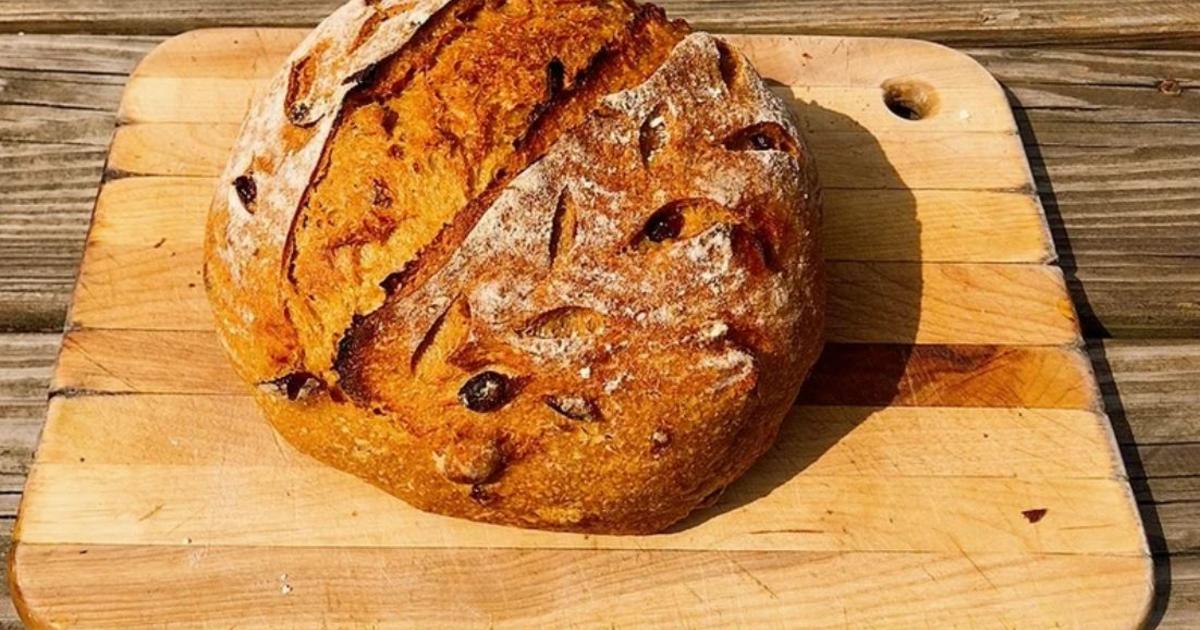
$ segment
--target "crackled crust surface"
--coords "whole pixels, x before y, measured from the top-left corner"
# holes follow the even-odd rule
[[[820,262],[818,189],[810,159],[783,104],[769,92],[744,58],[722,42],[629,2],[498,1],[400,2],[351,0],[305,40],[249,115],[213,204],[206,247],[206,278],[219,330],[240,374],[254,385],[268,418],[289,441],[320,460],[347,470],[428,511],[529,527],[623,533],[660,531],[716,495],[765,451],[821,346],[824,294]]]

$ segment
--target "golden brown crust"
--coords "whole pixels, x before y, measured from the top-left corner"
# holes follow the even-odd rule
[[[256,384],[266,415],[287,439],[315,457],[366,479],[424,510],[522,526],[611,533],[652,532],[676,522],[739,476],[768,446],[821,345],[824,293],[819,256],[819,195],[812,166],[788,113],[738,52],[649,8],[621,1],[465,0],[422,3],[352,1],[310,36],[249,118],[209,218],[206,271],[219,329],[242,375]]]

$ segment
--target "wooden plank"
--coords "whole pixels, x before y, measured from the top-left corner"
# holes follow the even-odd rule
[[[722,33],[719,34],[754,58],[757,70],[770,81],[782,85],[799,84],[807,86],[860,88],[882,84],[885,80],[919,74],[923,81],[939,86],[991,85],[990,76],[966,56],[924,41],[865,38],[843,39],[815,39],[807,36],[789,37],[773,33],[768,37]],[[303,29],[257,28],[190,31],[177,36],[149,53],[136,68],[136,77],[170,77],[269,80],[308,32]],[[798,44],[808,56],[797,62],[794,54]]]
[[[800,404],[817,405],[844,404],[910,406],[990,406],[1024,408],[1100,409],[1087,359],[1075,348],[1029,346],[1025,347],[917,345],[829,344],[805,384],[799,398]],[[975,378],[980,373],[989,374],[987,379]]]
[[[1,419],[32,419],[42,414],[28,414],[22,407],[32,401],[37,401],[44,405],[51,373],[61,341],[61,336],[56,334],[0,334],[0,401],[17,405],[16,407],[4,407],[0,415]]]
[[[1017,159],[1023,159],[1021,145],[1014,134],[962,134],[955,132],[915,132],[877,138],[864,130],[808,133],[807,142],[821,165],[822,183],[830,188],[874,189],[1002,190],[1020,191],[1029,189],[1029,170]],[[147,123],[120,129],[114,143],[110,167],[117,172],[148,175],[218,176],[238,131],[238,124],[190,120]],[[177,96],[181,102],[202,103],[204,99],[190,89]],[[193,109],[207,109],[208,105],[196,104]],[[211,112],[203,111],[196,115],[208,116]]]
[[[804,404],[877,406],[890,403],[904,406],[1011,407],[1094,409],[1095,394],[1086,384],[1089,370],[1076,349],[1031,346],[1001,349],[976,346],[922,346],[910,347],[831,343],[816,370],[812,388],[801,396]],[[248,389],[231,372],[224,352],[212,331],[128,330],[81,329],[68,332],[63,342],[63,350],[52,386],[52,390],[136,393],[248,394]],[[181,378],[174,366],[141,358],[158,356],[188,356],[186,379]],[[1007,379],[1004,384],[988,385],[970,382],[979,370]],[[854,362],[862,362],[854,372],[832,372]]]
[[[1167,79],[1173,79],[1187,85],[1200,80],[1200,52],[1189,50],[1094,50],[1004,47],[1000,48],[971,48],[964,51],[1005,83],[1018,82],[1024,84],[1055,84],[1138,87],[1157,87],[1159,83]]]
[[[1195,554],[1200,552],[1200,531],[1195,524],[1200,521],[1200,502],[1192,501],[1185,501],[1176,503],[1155,504],[1154,509],[1161,528],[1161,543],[1155,541],[1158,547],[1171,554]],[[1148,533],[1152,540],[1158,537],[1155,533]]]
[[[1200,626],[1200,555],[1179,555],[1171,558],[1168,569],[1172,580],[1169,586],[1160,587],[1160,591],[1169,590],[1169,601],[1164,602],[1161,621],[1157,627],[1162,630],[1187,630]]]
[[[300,625],[443,627],[468,624],[500,627],[594,625],[668,625],[685,623],[690,627],[783,626],[799,617],[822,624],[884,624],[941,627],[970,618],[1019,626],[1043,626],[1054,617],[1067,624],[1135,626],[1150,597],[1149,588],[1127,588],[1145,577],[1139,559],[1121,557],[1017,556],[1009,554],[873,554],[865,557],[807,553],[637,552],[469,550],[303,549],[255,551],[238,548],[45,546],[18,547],[15,565],[46,567],[17,583],[30,607],[43,612],[33,621],[50,627],[70,620],[93,628],[132,628],[147,623],[138,611],[151,604],[166,620],[180,624],[231,623],[246,627],[269,627],[283,619]],[[110,580],[104,599],[79,580],[79,570],[93,575],[117,564],[128,567],[128,578]],[[453,591],[458,605],[448,610],[435,594]],[[147,581],[133,576],[158,576],[151,596]],[[677,580],[654,579],[663,570],[679,576]],[[783,617],[777,601],[795,602]],[[488,580],[478,579],[484,566]],[[810,569],[796,574],[797,564]]]
[[[0,104],[0,118],[4,123],[0,128],[0,142],[7,144],[47,143],[54,144],[69,140],[73,143],[79,143],[102,147],[108,145],[115,117],[110,110],[100,111],[75,110],[49,105]]]
[[[1064,288],[1061,272],[1056,267],[1033,265],[938,264],[840,262],[827,265],[828,283],[827,335],[831,341],[891,343],[1065,344],[1079,341],[1074,310]]]
[[[828,260],[922,261],[933,262],[1047,262],[1055,258],[1037,199],[1024,193],[930,190],[923,191],[834,189],[826,191],[824,244]],[[170,242],[194,238],[197,223],[178,222],[177,228],[188,232],[177,234],[154,223],[175,219],[175,213],[156,212],[149,194],[151,190],[166,195],[185,217],[206,213],[215,180],[169,182],[157,177],[138,177],[110,183],[102,196],[101,214],[120,204],[122,221],[133,221],[147,233],[161,232]],[[110,168],[123,172],[146,172],[148,167],[168,177],[187,175],[188,160],[195,157],[203,138],[189,138],[198,127],[189,126],[159,142],[153,142],[154,133],[140,133],[152,126],[135,125],[119,128],[117,145],[131,149],[110,161]],[[996,245],[995,233],[1008,234],[1001,247]]]
[[[1048,236],[1041,206],[1036,196],[1026,193],[932,190],[915,191],[830,189],[825,191],[824,240],[827,260],[887,261],[1048,263],[1057,258]],[[996,241],[995,234],[1006,234],[1002,245]]]
[[[792,411],[773,450],[756,468],[755,477],[783,481],[804,463],[803,474],[811,476],[987,476],[1029,479],[1112,477],[1120,473],[1105,454],[1109,438],[1105,419],[1092,411],[1059,409],[896,407],[798,406]],[[147,465],[308,467],[321,465],[278,443],[270,426],[263,419],[248,396],[166,394],[162,395],[92,396],[57,397],[51,404],[47,436],[40,447],[39,464]],[[732,505],[740,502],[737,496],[730,495]]]
[[[63,339],[63,347],[51,385],[52,391],[62,391],[69,395],[75,390],[107,392],[175,393],[183,389],[188,393],[211,394],[248,394],[248,387],[232,374],[225,354],[213,332],[112,330],[76,330],[66,334]],[[176,366],[162,361],[138,359],[142,357],[188,356],[187,374],[189,386],[180,388],[181,377]]]
[[[887,343],[1048,345],[1078,343],[1076,319],[1059,270],[1042,266],[953,263],[871,263],[837,262],[826,265],[830,280],[827,331],[830,341]],[[96,234],[83,262],[79,295],[72,312],[73,326],[86,328],[123,328],[203,331],[212,329],[211,315],[202,285],[199,243],[174,242],[169,249],[160,232],[146,234],[145,250],[102,244]]]
[[[1178,265],[1160,265],[1149,264],[1132,267],[1099,267],[1071,271],[1072,294],[1080,299],[1087,334],[1096,337],[1122,336],[1127,337],[1171,338],[1200,336],[1200,271],[1194,261]]]
[[[69,72],[46,73],[34,70],[0,68],[0,80],[6,87],[0,94],[0,103],[7,105],[27,105],[31,106],[62,105],[78,111],[98,111],[107,113],[111,110],[110,103],[118,102],[125,83],[124,76],[118,75]]]
[[[1153,511],[1155,504],[1164,503],[1200,502],[1200,476],[1190,474],[1186,476],[1176,477],[1172,476],[1141,479],[1132,479],[1131,485],[1139,502],[1143,507],[1143,513],[1147,510]],[[1194,462],[1187,472],[1193,473],[1195,469]],[[1130,473],[1131,477],[1138,473]],[[1127,454],[1129,449],[1123,449]]]
[[[1192,478],[1192,483],[1200,484],[1200,442],[1162,444],[1146,443],[1135,443],[1124,445],[1123,450],[1127,460],[1137,462],[1137,475],[1147,478],[1173,478],[1178,480]],[[1176,496],[1175,501],[1190,499],[1186,497]]]
[[[9,594],[8,580],[6,578],[0,586],[0,630],[20,630],[25,627],[19,620],[14,604]],[[11,548],[11,531],[13,522],[8,520],[0,521],[0,566],[8,567],[8,558]]]
[[[14,516],[16,498],[22,489],[45,418],[47,388],[60,341],[60,335],[44,334],[0,334],[0,520]]]
[[[94,189],[100,178],[104,147],[72,144],[40,144],[8,143],[0,141],[0,250],[0,331],[61,331],[66,299],[74,282],[87,221],[94,201]]]
[[[0,68],[47,72],[86,72],[90,74],[107,74],[123,76],[131,72],[141,59],[163,41],[162,37],[148,36],[74,35],[25,33],[21,35],[0,34]]]
[[[1196,410],[1200,408],[1200,341],[1185,339],[1153,341],[1152,340],[1091,340],[1088,347],[1104,396],[1105,406],[1115,418],[1128,427],[1126,442],[1146,444],[1200,443],[1200,428],[1196,421]],[[1192,473],[1200,472],[1200,461],[1189,468]]]
[[[1200,94],[1180,87],[1178,95],[1174,93],[1174,88],[1160,87],[1156,84],[1137,86],[1088,86],[1052,84],[1022,84],[1014,82],[1008,86],[1010,97],[1027,109],[1052,109],[1056,112],[1051,120],[1064,123],[1074,122],[1135,123],[1163,123],[1184,124],[1197,122],[1197,105],[1200,101]]]
[[[215,178],[222,172],[237,131],[237,125],[221,125],[209,126],[190,123],[159,123],[155,124],[127,124],[119,127],[115,130],[112,150],[107,167],[111,173],[122,176],[133,175]]]
[[[54,359],[60,342],[60,336],[48,334],[0,334],[0,567],[7,567],[7,558],[11,543],[11,530],[17,507],[46,413],[46,392]],[[0,629],[21,628],[8,591],[7,579],[0,581]]]
[[[99,196],[87,251],[81,264],[77,292],[71,310],[70,321],[73,326],[153,328],[188,330],[212,330],[213,324],[202,282],[202,263],[204,218],[211,200],[213,181],[195,178],[131,178],[109,183],[103,187]]]
[[[265,87],[266,79],[251,79],[238,77],[200,78],[194,79],[166,76],[139,77],[135,75],[128,80],[129,88],[118,109],[118,119],[122,124],[145,123],[199,123],[203,122],[225,124],[234,127],[225,132],[226,137],[232,137],[246,114],[257,92]],[[207,94],[204,102],[198,102],[189,98],[201,93]]]
[[[1057,1],[1016,0],[995,8],[933,0],[900,0],[835,2],[828,0],[807,1],[802,12],[785,0],[768,0],[750,5],[729,0],[665,0],[661,3],[673,16],[687,18],[697,28],[722,31],[911,37],[957,44],[1046,46],[1183,47],[1200,39],[1200,19],[1185,1],[1158,2],[1152,11],[1113,0]],[[299,0],[284,7],[266,0],[185,0],[166,5],[148,0],[114,0],[102,3],[80,0],[65,4],[46,5],[35,0],[11,0],[0,9],[0,32],[177,33],[198,28],[233,25],[312,26],[342,3],[338,0]]]
[[[216,464],[203,466],[59,464],[38,462],[31,472],[21,515],[20,538],[24,543],[173,545],[186,538],[196,544],[279,547],[317,547],[489,548],[501,543],[505,548],[771,551],[822,551],[998,552],[1141,555],[1146,548],[1139,520],[1123,479],[1043,477],[1035,479],[945,476],[829,476],[797,472],[796,462],[768,463],[732,486],[710,512],[698,514],[681,526],[652,537],[585,535],[514,529],[425,513],[332,467]],[[1035,524],[1023,512],[1047,510]],[[319,522],[342,523],[344,527],[312,527]],[[71,492],[47,491],[69,487]]]
[[[1074,343],[1074,319],[1060,274],[1054,269],[1034,265],[866,263],[831,263],[830,334],[833,340],[905,343]],[[200,279],[203,218],[208,203],[212,181],[188,178],[130,178],[108,184],[101,193],[90,241],[80,274],[80,290],[72,311],[73,324],[80,327],[208,330],[213,325]],[[954,198],[937,192],[927,206],[931,220],[929,242],[952,241],[959,230],[951,221],[945,236],[937,236],[937,214],[955,209]],[[1035,241],[1042,233],[1034,217],[1025,221],[1026,241]],[[845,194],[839,201],[874,201],[878,196]],[[883,233],[897,239],[896,232],[855,232],[848,240]],[[970,326],[956,321],[970,314]],[[1015,247],[1028,250],[1029,245],[1018,240]],[[890,240],[894,252],[903,241]],[[895,213],[884,222],[899,222]],[[1045,252],[1033,255],[1045,259]]]

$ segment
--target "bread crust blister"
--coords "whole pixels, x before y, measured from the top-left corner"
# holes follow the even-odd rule
[[[256,385],[257,398],[275,428],[301,451],[365,479],[423,510],[519,526],[606,533],[646,533],[664,529],[714,497],[765,452],[822,345],[824,291],[819,237],[820,196],[811,159],[785,106],[769,91],[745,58],[722,41],[667,19],[660,10],[618,0],[585,3],[541,0],[402,2],[352,0],[313,32],[252,108],[213,202],[206,240],[206,280],[219,332],[241,376]]]

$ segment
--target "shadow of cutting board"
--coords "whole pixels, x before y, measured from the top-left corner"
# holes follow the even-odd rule
[[[249,101],[303,36],[299,30],[193,31],[151,52],[129,82],[86,250],[51,394],[49,416],[14,534],[12,589],[23,618],[34,627],[127,628],[171,624],[212,627],[359,626],[663,626],[1136,627],[1152,599],[1151,564],[1139,518],[1097,391],[1014,121],[1000,86],[970,58],[933,44],[901,40],[758,36],[732,37],[795,110],[816,156],[827,191],[826,250],[830,271],[830,345],[773,450],[714,507],[667,534],[644,537],[587,536],[516,530],[424,514],[356,479],[296,454],[262,419],[218,347],[201,283],[201,236],[210,193]]]

